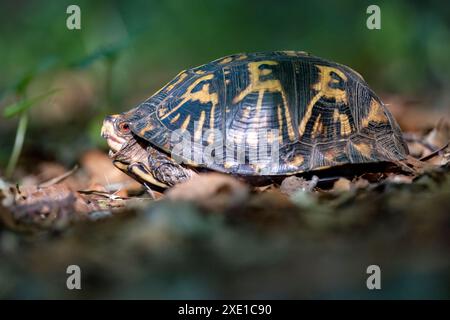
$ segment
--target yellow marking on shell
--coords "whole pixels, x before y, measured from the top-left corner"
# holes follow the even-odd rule
[[[205,111],[203,110],[202,109],[200,116],[194,135],[194,141],[198,141],[200,140],[203,127],[206,115]]]
[[[304,136],[303,135],[305,131],[306,125],[308,121],[311,117],[313,108],[314,106],[317,102],[322,96],[322,93],[320,92],[314,96],[311,100],[306,109],[305,115],[303,117],[301,122],[299,126],[299,130],[298,131],[300,136]]]
[[[348,116],[345,114],[340,114],[340,127],[341,135],[346,136],[351,134],[352,132],[352,130]]]
[[[250,166],[253,170],[256,173],[260,173],[265,166],[258,163],[254,163],[250,164]]]
[[[372,149],[370,145],[367,144],[362,142],[363,143],[358,143],[360,144],[353,143],[353,145],[360,154],[367,158],[370,158],[372,153]]]
[[[286,103],[284,106],[286,119],[288,132],[288,136],[290,140],[290,141],[294,141],[295,137],[295,135],[292,122],[291,119],[291,117],[288,105]]]
[[[279,127],[279,143],[282,144],[283,142],[283,120],[281,107],[279,104],[277,107],[278,129]]]
[[[159,109],[158,107],[158,116],[161,117],[165,114],[168,110],[167,106],[163,106],[160,105]]]
[[[154,125],[152,123],[148,123],[145,127],[140,130],[139,133],[140,136],[144,136],[148,131],[150,131],[154,129]]]
[[[212,105],[210,113],[210,122],[209,127],[212,131],[214,129],[215,121],[215,116],[216,106],[217,102]],[[210,136],[208,138],[208,142],[211,143],[213,142],[214,138],[214,134],[210,134]]]
[[[324,158],[328,161],[335,162],[336,160],[335,161],[336,152],[332,151],[326,151],[324,154]]]
[[[233,61],[233,58],[231,57],[227,57],[225,58],[220,61],[219,60],[219,64],[225,64],[229,63]]]
[[[234,166],[234,163],[225,161],[224,164],[224,168],[228,169]]]
[[[191,115],[187,115],[187,116],[183,122],[183,123],[180,128],[181,130],[181,132],[187,131],[186,130],[190,122]]]
[[[340,113],[338,109],[336,108],[335,107],[333,114],[333,122],[335,122],[335,123],[339,121],[340,119]]]
[[[171,125],[172,124],[176,122],[180,117],[180,113],[178,113],[174,118],[170,120]]]
[[[258,144],[258,133],[255,131],[248,131],[246,135],[246,141],[249,146],[256,147]]]
[[[313,85],[313,89],[317,91],[321,92],[323,97],[330,99],[334,98],[337,103],[347,103],[347,96],[346,91],[338,88],[334,88],[329,84],[338,84],[339,82],[338,80],[333,78],[331,75],[333,73],[337,74],[339,77],[345,81],[347,81],[347,76],[340,70],[336,68],[327,66],[315,65],[319,70],[319,81]]]
[[[207,73],[203,70],[197,70],[196,69],[195,74],[200,75]]]
[[[240,131],[233,130],[231,131],[232,133],[231,140],[235,145],[239,145],[243,143],[245,138],[243,133]]]
[[[232,60],[233,62],[233,58],[231,57],[227,57],[219,61],[219,64],[226,64],[231,62]]]
[[[281,83],[278,79],[271,79],[261,80],[261,76],[267,76],[272,74],[272,69],[268,68],[259,69],[263,65],[279,65],[276,61],[265,60],[265,61],[250,62],[248,65],[250,84],[233,99],[234,104],[238,103],[251,93],[258,92],[258,98],[256,106],[256,117],[261,108],[265,92],[276,92],[280,93],[282,98],[286,116],[288,135],[292,142],[295,138],[295,134],[292,126],[291,115],[290,117],[289,107],[286,95]]]
[[[164,88],[165,90],[165,86],[161,88],[155,92],[152,96],[153,97],[160,93]]]
[[[199,164],[191,160],[187,159],[183,159],[183,163],[185,163],[187,165],[194,167],[199,167]]]
[[[323,126],[321,120],[321,115],[320,113],[317,117],[315,122],[313,128],[311,135],[314,138],[316,138],[321,132]]]
[[[323,134],[323,124],[324,123],[320,122],[318,128],[317,129],[319,134]]]
[[[211,132],[213,131],[209,132],[207,139],[208,144],[210,145],[214,143],[215,136],[213,132]]]
[[[177,75],[176,78],[178,78],[174,83],[167,86],[165,90],[167,91],[171,91],[174,87],[183,81],[188,75],[188,74],[183,71]]]
[[[295,167],[297,167],[303,164],[304,160],[304,158],[300,155],[296,155],[290,162],[289,160],[289,164]]]
[[[372,121],[378,123],[387,123],[388,119],[380,103],[373,99],[372,98],[370,105],[370,107],[368,115],[364,118],[363,117],[362,123],[363,127],[367,127],[368,126],[370,121]]]
[[[176,111],[188,101],[198,101],[203,104],[210,102],[212,105],[211,110],[211,114],[213,114],[214,109],[218,102],[218,93],[210,93],[209,90],[210,83],[203,84],[202,89],[196,92],[191,92],[197,85],[203,81],[210,80],[214,78],[214,74],[209,74],[196,80],[188,87],[186,91],[181,97],[183,98],[181,102],[169,112],[162,116],[160,116],[160,119],[163,120]]]
[[[247,55],[243,54],[236,58],[237,61],[239,61],[247,59]]]
[[[339,69],[327,66],[315,65],[319,70],[318,76],[319,78],[317,82],[312,87],[313,90],[317,91],[316,95],[312,98],[310,102],[307,106],[305,114],[299,126],[299,133],[301,137],[304,134],[307,123],[311,117],[313,108],[314,106],[320,98],[324,97],[328,99],[334,98],[337,103],[347,103],[347,96],[346,91],[338,88],[334,88],[329,85],[333,83],[335,84],[339,81],[336,79],[332,78],[331,73],[333,72],[343,79],[344,81],[348,81],[346,75],[341,71]]]
[[[283,100],[285,100],[285,96],[284,91],[279,80],[275,79],[263,80],[260,79],[262,75],[268,75],[273,71],[270,69],[259,69],[260,66],[265,65],[278,65],[277,61],[259,61],[257,62],[252,62],[248,63],[249,75],[250,80],[250,84],[233,99],[233,103],[237,103],[243,100],[248,94],[261,91],[264,93],[265,91],[272,92],[280,92],[283,96]]]
[[[245,107],[243,110],[242,117],[245,118],[249,118],[250,113],[250,109],[249,107]]]
[[[267,134],[267,142],[271,144],[273,143],[276,138],[274,133],[271,129]]]
[[[310,54],[306,53],[308,52],[302,51],[287,50],[283,51],[280,51],[286,55],[291,56],[306,56]]]

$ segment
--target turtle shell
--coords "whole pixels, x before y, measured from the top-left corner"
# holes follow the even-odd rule
[[[173,80],[144,102],[123,115],[128,119],[133,133],[175,158],[193,166],[200,166],[219,171],[244,175],[287,175],[350,163],[395,162],[406,158],[408,150],[396,121],[377,96],[358,73],[348,67],[300,52],[292,51],[273,52],[230,55],[207,64],[181,72]]]

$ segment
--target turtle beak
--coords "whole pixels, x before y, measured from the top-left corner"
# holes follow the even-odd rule
[[[111,115],[113,116],[108,116],[104,119],[103,124],[101,131],[101,136],[105,139],[106,139],[109,146],[112,152],[114,153],[120,150],[125,142],[127,140],[117,134],[115,127],[115,122],[120,115]]]
[[[110,116],[105,117],[101,131],[101,135],[104,139],[108,139],[110,136],[109,132],[110,133],[113,132],[114,128],[114,122],[117,117],[114,115]]]

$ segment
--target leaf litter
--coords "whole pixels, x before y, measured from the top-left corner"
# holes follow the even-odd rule
[[[150,197],[146,189],[113,167],[105,152],[92,149],[81,156],[78,168],[65,168],[57,163],[39,163],[39,173],[23,175],[22,184],[14,185],[0,178],[0,257],[10,258],[0,268],[0,273],[10,276],[10,284],[3,286],[0,280],[0,297],[30,297],[31,293],[25,294],[19,290],[26,279],[41,279],[44,283],[35,283],[36,288],[51,287],[46,297],[64,297],[203,298],[209,297],[228,298],[283,297],[287,298],[335,296],[350,297],[359,293],[358,281],[364,281],[364,266],[377,262],[385,267],[394,287],[385,291],[385,297],[399,294],[398,285],[406,278],[420,275],[439,281],[449,275],[443,271],[450,267],[448,256],[450,216],[450,131],[448,122],[442,120],[430,131],[405,134],[413,158],[425,160],[420,171],[397,169],[375,170],[353,175],[321,177],[315,175],[293,176],[265,186],[253,186],[231,176],[217,173],[204,173],[163,193],[154,191],[154,199]],[[55,272],[64,277],[63,268],[74,261],[87,267],[86,275],[95,279],[88,281],[86,292],[73,295],[51,281]],[[441,297],[450,294],[450,288],[443,284],[424,289],[418,283],[418,291]],[[328,278],[329,269],[335,271],[335,278]],[[324,276],[329,282],[327,287],[323,283]],[[420,297],[412,293],[407,297]]]

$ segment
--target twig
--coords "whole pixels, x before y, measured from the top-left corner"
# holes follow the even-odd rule
[[[423,157],[418,160],[422,161],[426,161],[431,159],[438,155],[441,151],[445,150],[449,145],[449,143],[447,143],[447,144],[440,148],[434,151],[428,155]]]
[[[123,197],[113,194],[106,192],[94,190],[78,190],[77,192],[81,194],[91,195],[95,195],[100,196],[107,198],[111,200],[124,200],[131,199],[128,197]]]
[[[51,179],[41,184],[39,184],[39,187],[45,188],[59,183],[67,178],[77,171],[79,167],[77,166],[79,165],[75,165],[74,168],[67,172],[57,177]]]
[[[426,142],[421,140],[420,138],[410,134],[406,133],[403,136],[406,141],[408,142],[412,142],[417,143],[421,145],[431,151],[433,151],[435,147],[430,144]]]

